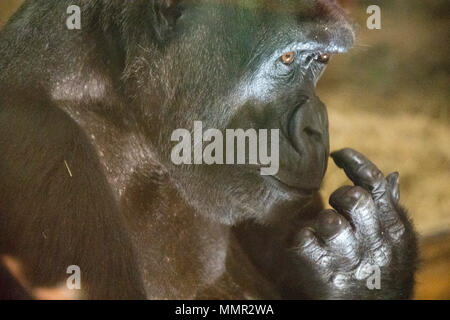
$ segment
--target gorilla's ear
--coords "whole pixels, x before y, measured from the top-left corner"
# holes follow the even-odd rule
[[[181,8],[180,4],[183,0],[153,0],[153,9],[155,20],[155,30],[157,34],[160,39],[164,39],[169,34],[176,24],[177,20],[181,15]]]

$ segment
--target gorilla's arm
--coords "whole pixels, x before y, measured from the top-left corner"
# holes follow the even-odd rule
[[[336,210],[317,210],[317,204],[305,209],[290,221],[280,222],[270,226],[242,226],[236,229],[242,243],[247,249],[254,260],[279,287],[284,297],[292,298],[369,299],[405,299],[413,297],[414,275],[417,264],[417,247],[415,233],[405,210],[398,205],[399,196],[398,173],[390,174],[385,178],[378,168],[363,155],[351,149],[344,149],[332,154],[335,163],[344,170],[355,186],[344,186],[335,191],[330,198],[330,203]],[[379,279],[379,287],[369,287],[368,283],[372,276],[377,276],[375,269],[380,270]]]
[[[144,298],[143,291],[129,238],[112,193],[99,162],[95,151],[84,134],[74,122],[49,99],[42,96],[39,89],[18,90],[1,87],[0,110],[0,166],[2,180],[0,186],[1,219],[0,228],[0,253],[14,257],[22,267],[29,288],[55,287],[65,284],[68,277],[67,266],[76,265],[81,268],[82,298]],[[0,281],[6,281],[8,276],[5,270]]]

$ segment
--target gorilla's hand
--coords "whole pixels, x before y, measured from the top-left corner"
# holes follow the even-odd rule
[[[321,212],[316,220],[300,231],[298,238],[298,252],[307,269],[305,283],[309,283],[305,290],[309,291],[311,297],[323,297],[332,299],[349,298],[385,298],[409,298],[412,293],[416,260],[416,241],[412,227],[404,211],[398,205],[399,194],[397,173],[392,173],[385,178],[378,168],[363,155],[351,149],[344,149],[331,154],[336,164],[343,170],[356,186],[345,186],[338,189],[331,195],[329,202],[336,210],[326,210]]]

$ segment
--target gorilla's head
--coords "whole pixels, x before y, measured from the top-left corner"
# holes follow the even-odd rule
[[[332,54],[344,52],[353,43],[354,33],[342,10],[332,1],[319,0],[263,1],[250,0],[234,1],[152,1],[159,5],[144,5],[139,9],[148,12],[148,34],[132,34],[132,44],[128,50],[126,75],[138,94],[139,109],[147,123],[146,135],[182,194],[191,205],[204,214],[213,215],[228,224],[244,218],[264,219],[270,214],[304,206],[319,188],[326,169],[329,150],[328,121],[325,107],[315,93],[315,86]],[[177,143],[170,140],[175,129],[183,128],[193,131],[195,121],[202,121],[204,130],[215,127],[225,134],[225,128],[279,129],[279,169],[276,175],[266,176],[260,174],[260,166],[247,164],[235,165],[204,164],[198,165],[175,165],[171,160],[171,149]]]

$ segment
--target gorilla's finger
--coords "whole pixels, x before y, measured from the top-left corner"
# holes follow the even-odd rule
[[[389,188],[392,198],[397,205],[398,202],[400,197],[399,182],[399,173],[397,172],[393,172],[386,177],[387,183],[388,181]]]
[[[339,213],[349,217],[351,223],[358,234],[372,242],[378,240],[380,232],[380,224],[375,203],[368,191],[358,186],[344,186],[334,191],[330,197],[329,202]]]
[[[298,233],[297,238],[297,244],[298,242],[297,250],[301,257],[308,261],[315,263],[325,264],[327,262],[323,260],[328,256],[328,252],[323,248],[315,234],[316,231],[314,229],[307,227],[309,228],[304,228]]]
[[[324,210],[319,213],[316,223],[317,236],[321,239],[325,246],[328,246],[336,256],[344,257],[353,264],[358,260],[357,249],[357,243],[354,233],[350,224],[346,218],[335,211],[336,210]]]
[[[347,148],[331,153],[331,156],[338,167],[342,168],[350,179],[355,183],[355,185],[361,186],[369,190],[372,194],[375,200],[378,200],[384,196],[386,192],[386,181],[382,173],[373,163],[360,153],[350,148]]]
[[[319,212],[317,221],[316,226],[317,234],[325,241],[332,240],[341,232],[345,229],[350,227],[350,225],[346,219],[334,210],[330,209],[328,210],[324,210]]]
[[[343,186],[334,191],[331,195],[329,199],[329,204],[339,212],[349,219],[351,219],[351,217],[350,212],[354,205],[354,201],[346,194],[355,186],[351,186],[347,185],[348,186]]]

